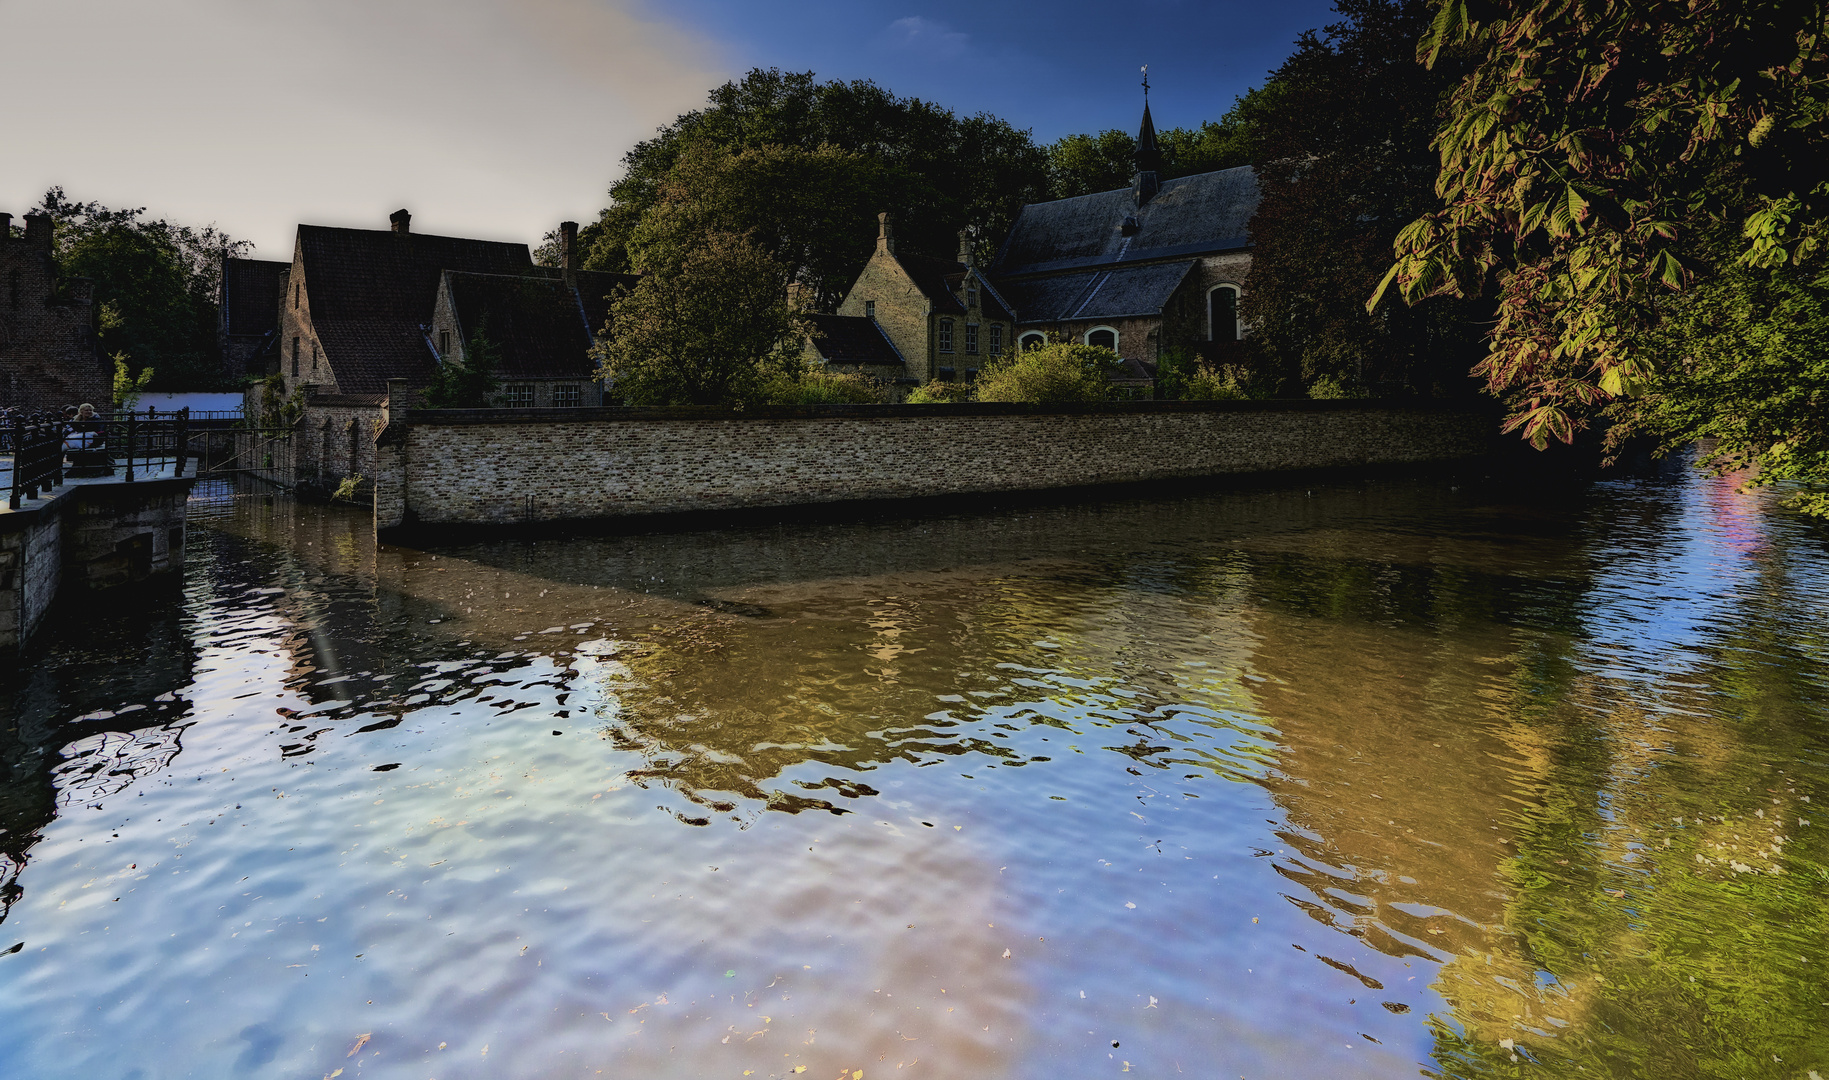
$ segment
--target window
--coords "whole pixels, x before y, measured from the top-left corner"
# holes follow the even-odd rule
[[[978,353],[979,339],[979,324],[968,323],[965,328],[965,353],[974,355]]]
[[[558,407],[578,407],[582,405],[582,388],[574,384],[558,384],[553,387],[553,406]]]
[[[312,369],[316,374],[320,366],[320,347],[318,342],[314,341],[312,355]]]
[[[966,304],[969,309],[975,309],[978,304],[978,293],[976,289],[966,289]]]
[[[438,350],[441,359],[449,357],[451,349],[450,346],[450,331],[446,329],[440,329],[438,337]]]
[[[1240,339],[1238,313],[1239,290],[1236,285],[1222,284],[1209,291],[1209,341],[1235,341]]]
[[[504,402],[507,408],[532,408],[535,403],[535,390],[533,384],[521,383],[516,384],[512,383],[506,385],[504,389]]]
[[[300,376],[300,338],[296,336],[292,339],[291,348],[291,373],[294,378]]]
[[[865,317],[874,320],[876,317],[876,305],[874,300],[865,300],[864,305]]]
[[[1046,342],[1045,335],[1038,332],[1022,334],[1018,343],[1019,349],[1025,352],[1042,347]]]
[[[954,324],[952,319],[940,319],[938,325],[938,351],[948,353],[953,352],[953,338]]]
[[[300,283],[295,282],[294,287],[293,306],[296,310],[299,306],[300,294]]]
[[[1003,327],[999,324],[992,324],[989,328],[989,338],[988,349],[989,355],[994,357],[1001,356],[1003,351]]]
[[[1100,347],[1116,351],[1118,339],[1116,331],[1109,327],[1095,327],[1087,332],[1084,339],[1084,343],[1089,346]]]

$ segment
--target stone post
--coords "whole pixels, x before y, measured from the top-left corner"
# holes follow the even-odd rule
[[[375,442],[374,511],[374,528],[377,534],[404,525],[408,513],[407,490],[407,472],[408,430],[406,416],[411,401],[406,379],[388,379],[386,399],[383,403]]]

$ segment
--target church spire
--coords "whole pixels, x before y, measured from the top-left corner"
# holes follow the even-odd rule
[[[1133,177],[1133,188],[1136,204],[1140,207],[1146,204],[1160,189],[1159,174],[1162,168],[1163,160],[1148,102],[1147,65],[1143,65],[1144,108],[1134,156],[1136,171]]]

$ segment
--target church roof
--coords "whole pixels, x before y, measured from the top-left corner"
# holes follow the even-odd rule
[[[887,365],[902,365],[904,361],[875,320],[866,317],[823,314],[811,314],[807,316],[818,333],[812,344],[824,360],[840,363]]]
[[[314,330],[322,343],[341,393],[383,393],[388,378],[403,378],[423,386],[432,376],[434,360],[421,328],[431,322],[443,270],[498,274],[527,274],[534,270],[527,245],[423,234],[300,225],[298,239]]]
[[[1003,283],[1003,290],[1016,308],[1020,325],[1104,319],[1159,314],[1194,265],[1192,259],[1059,275]]]
[[[1260,198],[1252,166],[1240,167],[1165,181],[1153,199],[1138,208],[1130,188],[1024,206],[991,271],[1007,294],[1011,290],[1007,277],[1244,249],[1249,246],[1249,224]],[[1021,301],[1012,298],[1025,322],[1031,317]],[[1125,220],[1136,218],[1134,235],[1125,235]]]

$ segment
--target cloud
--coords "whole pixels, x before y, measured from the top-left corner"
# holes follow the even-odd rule
[[[969,45],[970,35],[952,29],[945,24],[920,16],[909,16],[891,22],[881,36],[886,45],[899,50],[919,53],[933,58],[948,59],[962,55]]]
[[[256,240],[264,258],[289,258],[293,227],[300,221],[385,228],[389,210],[409,206],[416,230],[532,241],[565,216],[588,220],[603,203],[623,150],[678,114],[703,103],[705,92],[731,74],[720,47],[693,32],[642,16],[643,0],[227,0],[62,0],[56,5],[8,5],[7,61],[0,65],[0,100],[42,102],[44,107],[9,110],[0,131],[0,208],[19,214],[50,184],[63,184],[74,198],[131,206],[189,223],[217,222],[232,234]]]

